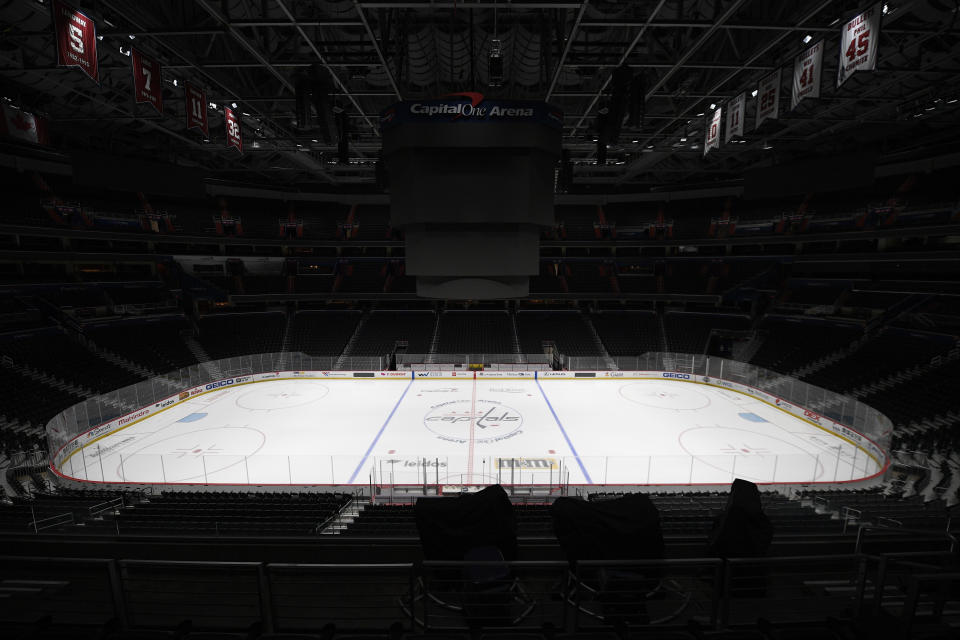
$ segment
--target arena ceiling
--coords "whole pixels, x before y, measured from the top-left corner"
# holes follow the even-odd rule
[[[886,164],[955,153],[960,137],[960,0],[892,0],[886,3],[876,72],[859,72],[836,88],[840,24],[869,4],[826,0],[538,0],[419,0],[402,1],[328,0],[76,0],[72,3],[96,20],[99,36],[100,87],[76,69],[57,67],[49,0],[3,0],[0,4],[0,83],[4,97],[48,116],[52,130],[67,148],[87,148],[119,155],[142,154],[158,160],[203,167],[224,180],[351,189],[374,184],[374,165],[379,154],[378,112],[396,101],[476,89],[492,97],[549,100],[565,112],[564,145],[572,154],[576,184],[601,191],[637,190],[730,183],[752,169],[797,158],[870,149]],[[794,58],[813,39],[824,39],[822,94],[789,110],[789,94],[777,120],[754,132],[749,107],[745,139],[702,156],[705,120],[712,104],[721,104],[745,90],[748,97],[761,78],[780,66],[789,78]],[[609,149],[606,165],[596,163],[596,111],[609,100],[612,70],[624,63],[643,78],[645,106],[642,124],[625,127]],[[328,84],[336,108],[350,118],[350,164],[336,164],[336,144],[310,129],[297,129],[294,86],[307,74]],[[129,51],[131,45],[160,60],[164,67],[164,113],[133,103]],[[183,81],[205,86],[210,103],[210,139],[185,128]],[[245,149],[242,155],[226,147],[221,105],[231,103],[243,114]],[[505,78],[499,87],[489,87],[488,56],[493,39],[502,42]]]

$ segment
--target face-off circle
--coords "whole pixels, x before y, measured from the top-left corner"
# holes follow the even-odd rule
[[[255,428],[222,426],[179,434],[151,443],[124,457],[126,463],[117,465],[117,476],[127,481],[137,481],[137,457],[141,455],[146,467],[163,460],[164,481],[169,483],[190,482],[201,482],[218,473],[245,463],[243,459],[256,455],[266,443],[266,434]]]
[[[710,399],[705,395],[694,389],[688,384],[653,381],[626,384],[620,387],[619,394],[624,398],[632,402],[655,409],[692,411],[702,409],[710,405]]]
[[[240,396],[236,401],[236,406],[244,409],[266,411],[285,409],[302,406],[319,400],[329,395],[329,389],[326,385],[312,381],[299,381],[295,382],[285,381],[283,383],[275,386],[269,383],[261,383],[255,386],[262,388],[254,388]]]
[[[747,429],[715,425],[689,428],[683,431],[678,439],[681,448],[700,464],[725,473],[734,473],[738,477],[758,482],[778,480],[784,482],[811,481],[821,478],[823,465],[816,455],[779,437]]]
[[[425,427],[441,439],[456,442],[467,442],[470,436],[471,423],[474,428],[474,443],[488,443],[500,441],[518,434],[524,419],[518,411],[507,405],[496,401],[480,399],[474,400],[462,399],[442,403],[433,406],[425,416],[423,422]]]

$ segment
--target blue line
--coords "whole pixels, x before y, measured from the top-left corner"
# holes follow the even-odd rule
[[[352,484],[375,446],[379,440],[388,424],[394,415],[413,383],[413,379],[411,379],[407,386],[381,427],[374,439],[366,451],[362,459],[358,464],[348,481],[348,484]]]
[[[538,379],[534,379],[539,389],[567,444],[576,459],[579,466],[588,484],[593,484],[592,480],[585,467],[569,437],[545,393]]]

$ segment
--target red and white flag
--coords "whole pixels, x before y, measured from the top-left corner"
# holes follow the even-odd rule
[[[760,81],[758,89],[757,102],[756,127],[759,128],[763,121],[767,119],[778,119],[778,110],[779,94],[781,82],[781,72],[778,68],[777,70],[764,78]]]
[[[814,44],[795,58],[791,98],[791,109],[795,108],[803,98],[819,98],[820,92],[823,45],[823,40]]]
[[[854,72],[861,70],[873,71],[876,67],[878,42],[880,33],[880,24],[883,3],[881,2],[853,18],[843,25],[841,34],[837,86],[841,86]]]
[[[162,113],[162,87],[161,66],[159,62],[134,48],[131,53],[134,86],[135,102],[152,104],[157,111]]]
[[[54,30],[57,48],[58,62],[60,66],[78,66],[90,77],[99,83],[99,73],[96,46],[97,42],[95,25],[92,19],[83,13],[61,0],[53,0],[52,5]]]
[[[704,156],[708,153],[711,148],[719,148],[720,142],[720,131],[722,114],[721,113],[721,107],[717,107],[713,113],[708,128],[704,148]]]
[[[732,100],[727,106],[726,131],[725,142],[729,143],[734,136],[743,137],[743,132],[745,113],[745,93],[741,93]]]
[[[209,128],[207,114],[207,105],[205,93],[202,89],[194,86],[188,82],[185,86],[187,128],[198,128],[205,136],[209,137]]]
[[[242,137],[240,120],[231,108],[225,107],[224,111],[225,115],[225,124],[228,142],[228,146],[234,147],[242,153]]]
[[[4,134],[11,138],[36,144],[49,144],[46,122],[45,118],[5,104],[2,109],[3,114],[2,129]]]

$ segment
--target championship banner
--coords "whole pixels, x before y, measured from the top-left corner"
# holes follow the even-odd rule
[[[225,107],[224,111],[225,115],[225,123],[228,142],[228,146],[232,146],[242,153],[242,141],[240,120],[229,107]]]
[[[97,42],[95,24],[88,16],[60,0],[52,0],[53,21],[59,66],[76,66],[81,68],[90,78],[99,83],[99,73],[96,46]]]
[[[821,40],[796,57],[794,67],[791,100],[791,109],[795,108],[803,98],[820,98],[820,91],[823,45],[823,41]]]
[[[203,90],[194,86],[188,82],[185,89],[187,128],[197,128],[201,130],[205,136],[209,137],[209,128],[207,114],[207,103],[205,93]]]
[[[745,115],[745,93],[741,93],[732,100],[728,105],[726,121],[726,133],[725,142],[729,143],[734,136],[743,137],[743,126]]]
[[[704,148],[704,155],[705,157],[711,148],[719,148],[720,141],[721,111],[721,107],[718,107],[713,113],[707,133]]]
[[[757,104],[756,127],[759,127],[765,119],[778,119],[778,110],[779,94],[781,82],[781,70],[778,69],[761,80],[758,87]]]
[[[162,89],[161,66],[159,62],[134,48],[131,52],[134,85],[135,103],[150,103],[158,112],[162,113]]]
[[[3,121],[0,125],[0,131],[9,138],[37,144],[49,144],[46,122],[44,118],[23,110],[15,108],[9,105],[3,105],[2,110]]]
[[[883,3],[881,2],[847,22],[843,27],[840,42],[840,58],[838,69],[837,87],[841,86],[853,73],[860,70],[873,71],[876,67],[878,42]]]

